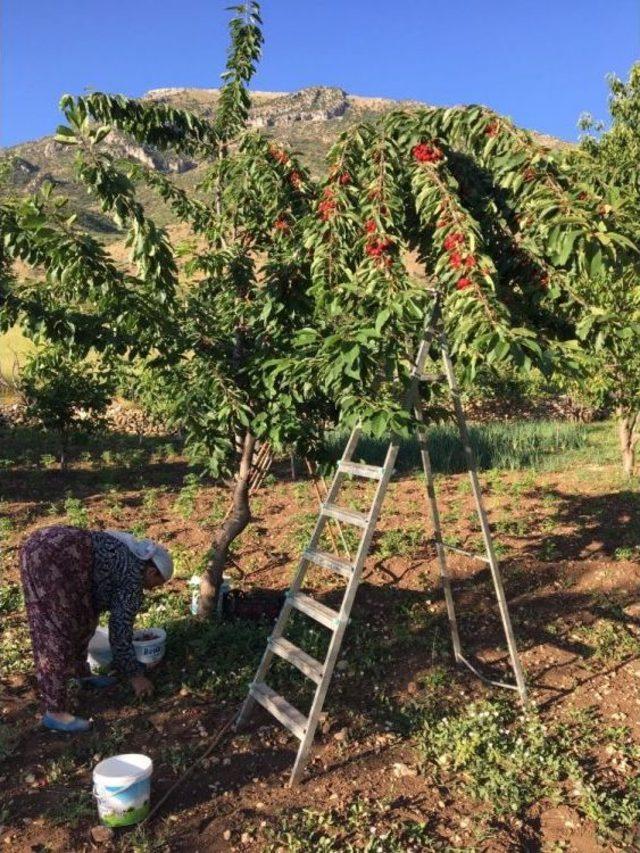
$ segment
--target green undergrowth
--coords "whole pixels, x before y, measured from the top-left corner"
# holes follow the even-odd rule
[[[524,818],[530,806],[545,801],[550,804],[566,803],[594,822],[602,834],[623,835],[632,830],[640,820],[640,747],[633,742],[628,727],[606,727],[594,708],[573,713],[562,720],[546,720],[534,708],[523,712],[510,700],[496,698],[455,707],[450,703],[431,701],[406,711],[413,715],[412,724],[422,773],[433,783],[490,808],[490,823],[514,817]]]
[[[617,461],[614,427],[609,423],[586,424],[557,421],[517,421],[469,425],[470,437],[479,468],[511,470],[523,469],[548,470],[560,470],[579,462],[592,464],[594,460],[601,464]],[[456,426],[452,422],[430,426],[428,430],[428,447],[434,473],[459,473],[466,470],[464,451]],[[371,464],[382,464],[388,442],[364,436],[358,446],[356,457]],[[416,440],[404,440],[401,445],[396,468],[404,473],[420,468],[419,448]],[[347,434],[341,430],[328,436],[325,445],[326,456],[333,462],[339,458],[346,442]]]
[[[264,849],[270,853],[286,850],[290,853],[302,853],[308,851],[368,851],[372,853],[408,853],[420,851],[443,850],[443,846],[437,846],[431,837],[428,820],[421,821],[403,818],[394,814],[392,807],[386,802],[359,797],[342,807],[336,807],[323,812],[313,808],[293,809],[281,815],[277,821],[266,829],[267,844]]]

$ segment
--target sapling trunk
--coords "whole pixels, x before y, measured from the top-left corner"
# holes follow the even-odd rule
[[[67,464],[68,436],[66,430],[60,428],[59,435],[59,458],[61,471],[66,470]]]
[[[238,473],[233,490],[233,502],[232,511],[222,524],[209,553],[207,570],[201,581],[198,615],[202,617],[211,617],[215,611],[222,580],[224,569],[227,563],[230,544],[243,532],[251,519],[249,491],[252,461],[256,440],[254,436],[247,432],[244,436]]]
[[[635,469],[635,449],[638,438],[636,431],[636,427],[638,418],[638,413],[634,413],[624,409],[622,407],[618,409],[618,430],[622,461],[623,474],[627,477],[631,477]]]

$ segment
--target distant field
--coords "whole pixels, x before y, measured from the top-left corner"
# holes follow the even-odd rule
[[[0,376],[11,383],[13,378],[13,373],[14,363],[17,357],[20,364],[33,346],[16,326],[4,335],[0,335]],[[0,387],[0,396],[3,396],[4,389]]]

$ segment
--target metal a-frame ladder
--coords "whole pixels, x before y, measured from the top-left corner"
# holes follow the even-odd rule
[[[415,413],[421,458],[424,471],[437,555],[451,632],[455,661],[469,668],[476,676],[491,685],[516,690],[524,704],[527,698],[525,683],[477,473],[476,464],[442,321],[439,292],[434,291],[434,310],[425,325],[412,372],[405,402]],[[400,442],[392,437],[382,467],[352,461],[362,432],[356,427],[349,438],[324,502],[307,548],[303,554],[247,696],[236,721],[236,729],[244,725],[257,702],[301,741],[290,781],[291,785],[296,784],[302,777],[345,632],[388,485],[392,476]],[[443,538],[419,390],[420,381],[438,381],[442,376],[425,376],[424,371],[433,343],[439,345],[463,446],[487,556],[474,555],[446,543]],[[447,558],[448,551],[481,560],[489,565],[516,684],[492,680],[484,676],[462,653]],[[267,685],[266,678],[275,656],[286,660],[317,685],[307,717]],[[284,637],[285,630],[294,609],[329,629],[331,636],[326,656],[322,663]],[[343,576],[347,581],[340,609],[334,610],[301,591],[308,569],[313,564]],[[351,560],[318,549],[323,532],[331,518],[362,529],[358,550]],[[369,512],[364,513],[342,508],[336,503],[344,480],[348,475],[378,481]]]

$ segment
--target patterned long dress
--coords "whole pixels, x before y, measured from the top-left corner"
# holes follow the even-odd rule
[[[25,540],[21,549],[21,574],[39,689],[44,709],[51,712],[67,711],[67,684],[70,678],[88,675],[87,652],[88,644],[96,628],[99,614],[104,611],[110,611],[109,629],[115,667],[124,675],[130,676],[144,671],[145,667],[137,661],[132,643],[133,622],[142,602],[142,586],[144,563],[134,556],[123,543],[108,534],[64,526],[53,526],[38,530]]]

